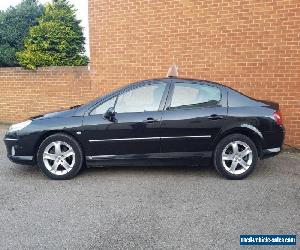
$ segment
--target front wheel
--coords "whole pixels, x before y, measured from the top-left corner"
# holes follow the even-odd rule
[[[82,167],[83,163],[83,154],[80,146],[77,141],[70,136],[63,134],[55,134],[46,138],[41,144],[38,151],[37,155],[37,159],[38,165],[41,170],[43,174],[52,179],[59,180],[64,180],[73,178],[79,172]]]
[[[225,177],[229,179],[242,179],[246,177],[253,171],[256,166],[258,157],[257,149],[255,145],[251,139],[244,135],[240,134],[232,134],[222,139],[218,144],[215,150],[214,155],[214,163],[215,167],[220,174]]]

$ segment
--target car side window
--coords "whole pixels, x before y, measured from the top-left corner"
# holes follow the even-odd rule
[[[219,88],[212,86],[204,84],[198,83],[179,82],[174,84],[174,89],[172,98],[170,106],[170,109],[189,107],[197,106],[200,107],[205,107],[217,105],[221,98],[221,92]]]
[[[119,95],[115,108],[115,112],[118,113],[145,112],[146,111],[158,111],[167,83],[157,83],[155,84],[148,84],[134,89]]]
[[[108,109],[112,107],[114,107],[116,99],[116,97],[114,97],[102,103],[93,110],[92,111],[90,114],[90,115],[94,115],[105,114]]]

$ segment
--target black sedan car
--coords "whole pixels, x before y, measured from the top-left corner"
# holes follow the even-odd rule
[[[284,129],[278,103],[253,99],[223,85],[208,81],[191,79],[169,78],[163,78],[143,81],[129,85],[84,105],[73,107],[67,110],[44,114],[11,126],[5,136],[4,140],[7,148],[8,158],[14,162],[24,164],[37,164],[44,174],[53,179],[69,179],[77,175],[83,166],[142,165],[202,165],[213,164],[220,174],[230,179],[241,179],[249,175],[254,169],[259,159],[278,154],[281,149],[284,138]]]

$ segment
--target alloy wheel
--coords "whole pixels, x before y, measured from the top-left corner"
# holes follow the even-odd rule
[[[45,149],[43,153],[43,161],[45,165],[45,166],[52,174],[57,175],[64,175],[71,171],[74,166],[75,162],[75,153],[73,149],[68,143],[61,141],[54,141],[49,144]]]
[[[230,173],[236,175],[242,174],[247,171],[250,167],[253,161],[253,153],[251,148],[247,143],[240,141],[235,141],[231,142],[226,146],[222,152],[222,163],[224,168]]]

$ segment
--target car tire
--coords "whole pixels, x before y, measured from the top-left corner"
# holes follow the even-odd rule
[[[81,169],[83,165],[83,153],[81,147],[77,141],[72,137],[66,134],[59,133],[50,136],[45,139],[41,144],[38,150],[37,157],[37,162],[40,169],[42,173],[46,176],[51,179],[58,180],[65,180],[70,179],[76,176]]]
[[[242,179],[250,175],[255,168],[257,164],[258,158],[258,154],[256,146],[252,140],[248,137],[244,135],[240,134],[231,134],[222,139],[217,145],[214,152],[213,162],[215,167],[219,174],[229,179],[236,179],[234,180]]]

